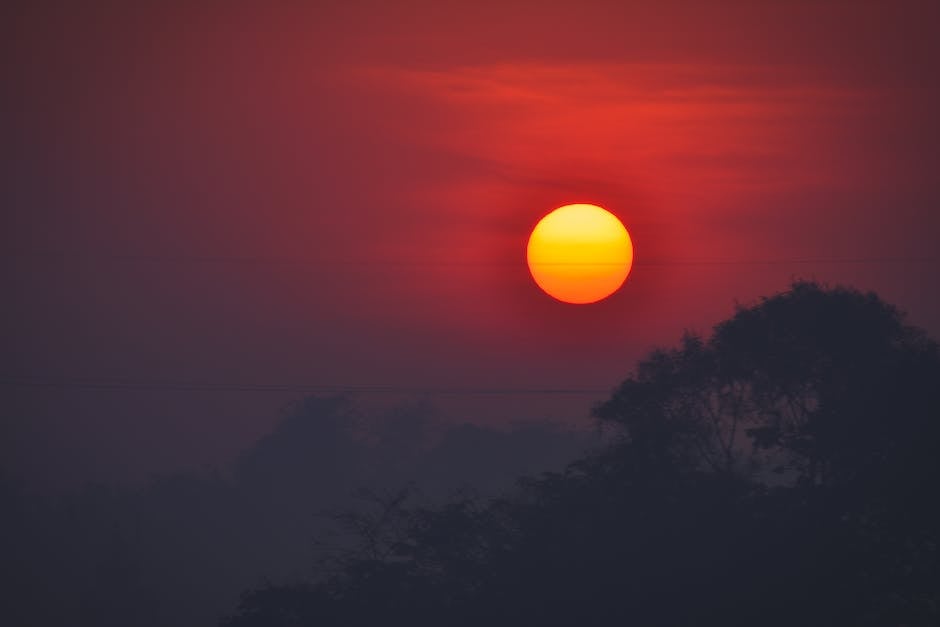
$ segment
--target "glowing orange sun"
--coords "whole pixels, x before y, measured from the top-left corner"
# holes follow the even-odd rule
[[[527,248],[527,262],[533,278],[538,286],[549,295],[563,302],[577,304],[593,303],[610,296],[623,284],[631,269],[633,261],[633,246],[629,234],[619,219],[607,210],[593,204],[569,204],[556,209],[542,218],[534,228],[529,238]]]

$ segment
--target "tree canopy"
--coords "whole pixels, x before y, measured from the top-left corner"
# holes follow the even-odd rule
[[[270,586],[246,593],[237,613],[222,622],[227,627],[307,625],[519,625],[627,624],[648,625],[936,625],[940,619],[940,508],[935,497],[940,470],[940,360],[936,344],[905,322],[901,313],[872,294],[798,281],[787,291],[738,310],[707,338],[688,333],[676,348],[653,351],[593,414],[617,433],[614,442],[560,471],[521,479],[516,493],[488,501],[465,495],[440,508],[410,506],[405,492],[373,500],[374,509],[342,518],[361,532],[362,549],[342,555],[322,578],[289,586]]]

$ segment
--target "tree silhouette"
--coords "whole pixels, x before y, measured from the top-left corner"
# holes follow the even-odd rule
[[[394,502],[395,533],[377,550],[364,551],[346,561],[339,571],[319,582],[266,588],[245,594],[237,614],[222,622],[229,627],[256,625],[480,625],[554,625],[627,623],[649,625],[936,625],[940,619],[940,517],[935,496],[940,469],[940,361],[937,348],[923,333],[904,324],[902,314],[873,295],[797,281],[788,291],[739,310],[707,339],[687,334],[676,349],[653,351],[595,412],[596,419],[619,432],[613,444],[568,466],[564,471],[520,480],[518,492],[500,499],[460,498],[441,508],[408,507],[403,499]],[[375,526],[363,539],[374,548]]]
[[[825,290],[813,283],[798,282],[791,290],[750,308],[741,308],[733,318],[718,325],[709,341],[687,334],[678,350],[654,352],[594,414],[602,421],[620,426],[634,453],[644,455],[648,461],[727,472],[785,472],[792,480],[824,485],[849,481],[877,465],[907,460],[909,447],[918,445],[926,432],[936,434],[937,425],[930,411],[936,407],[937,349],[920,331],[904,325],[900,313],[874,296],[845,289]]]
[[[12,476],[0,471],[0,553],[0,580],[6,583],[0,595],[0,623],[27,627],[125,625],[140,627],[184,627],[211,624],[235,605],[241,591],[262,581],[282,582],[343,572],[357,561],[366,570],[377,555],[367,560],[364,540],[370,533],[383,553],[410,528],[410,513],[421,494],[421,503],[444,502],[455,486],[468,485],[486,494],[495,494],[520,474],[559,466],[577,456],[590,441],[585,434],[573,434],[545,425],[507,430],[438,422],[428,407],[412,404],[361,404],[350,398],[306,398],[287,406],[277,427],[243,452],[230,469],[160,476],[138,486],[90,486],[78,492],[52,496],[29,492]],[[413,483],[399,515],[381,521],[379,505]],[[357,503],[370,507],[340,526],[326,514],[345,510]],[[253,597],[268,609],[293,597],[286,588],[273,595]],[[299,598],[300,607],[327,607]]]

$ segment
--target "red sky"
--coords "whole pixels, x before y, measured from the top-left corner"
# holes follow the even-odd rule
[[[796,276],[872,289],[909,312],[911,320],[940,336],[940,302],[935,285],[940,264],[940,141],[939,18],[936,2],[718,1],[712,2],[366,2],[167,4],[145,10],[131,3],[25,4],[2,17],[4,104],[4,292],[9,296],[2,327],[5,375],[38,377],[429,388],[611,388],[653,345],[673,343],[687,327],[704,332],[742,303],[782,290]],[[269,428],[289,394],[4,388],[8,455],[41,466],[53,455],[106,477],[223,459]],[[528,229],[551,208],[577,200],[600,203],[621,217],[634,238],[637,265],[621,292],[594,306],[560,305],[536,290],[524,265]],[[523,396],[431,396],[450,418],[495,423],[544,417],[579,421],[597,396]]]

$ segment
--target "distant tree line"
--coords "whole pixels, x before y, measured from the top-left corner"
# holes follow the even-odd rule
[[[350,523],[334,524],[329,512],[346,510],[407,485],[411,502],[440,503],[458,486],[472,487],[477,494],[497,494],[518,475],[563,466],[590,444],[590,435],[537,424],[499,430],[482,426],[441,424],[431,408],[414,404],[366,409],[353,398],[306,398],[288,407],[276,429],[245,450],[231,467],[217,472],[193,472],[163,476],[138,486],[90,485],[79,491],[55,497],[26,490],[10,475],[0,477],[0,625],[15,627],[192,627],[215,624],[236,605],[241,591],[264,581],[279,582],[320,576],[320,556],[350,550],[360,538]]]
[[[615,441],[558,471],[519,479],[517,491],[495,499],[463,495],[435,507],[412,503],[407,489],[370,495],[369,507],[336,517],[357,541],[327,560],[317,576],[291,584],[266,585],[245,593],[236,612],[222,622],[223,627],[556,625],[927,626],[940,624],[940,363],[937,345],[875,295],[799,281],[787,291],[740,309],[706,338],[688,333],[675,349],[653,351],[594,413],[600,425],[615,430]]]

